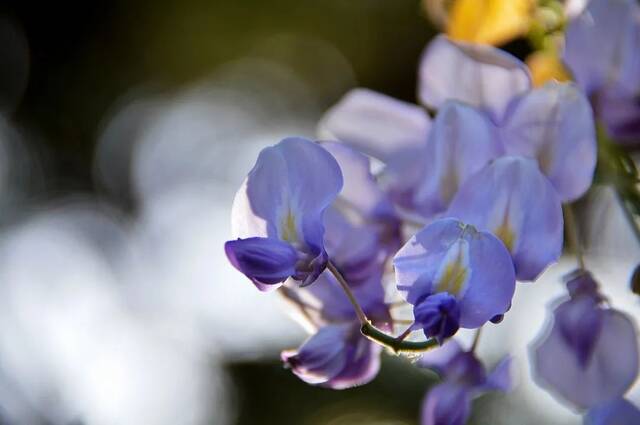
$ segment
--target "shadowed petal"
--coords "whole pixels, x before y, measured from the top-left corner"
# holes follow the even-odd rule
[[[338,104],[331,108],[325,115],[320,125],[321,131],[326,132],[336,139],[346,143],[367,154],[384,161],[397,152],[411,149],[424,143],[427,137],[430,125],[430,119],[422,108],[367,89],[354,89],[345,95]]]
[[[636,93],[640,88],[640,8],[636,0],[591,0],[588,6],[581,15],[570,22],[567,28],[564,60],[571,69],[578,84],[589,94],[607,88],[613,88],[628,93]]]
[[[284,351],[281,356],[286,365],[291,367],[292,371],[305,382],[335,389],[343,389],[364,384],[373,379],[379,370],[381,347],[369,341],[359,333],[359,326],[349,324],[345,325],[329,325],[322,328],[310,338],[296,351]]]
[[[427,395],[423,402],[422,406],[421,425],[464,425],[469,417],[471,408],[471,399],[468,390],[465,386],[448,383],[443,383],[432,388]]]
[[[640,411],[635,405],[624,399],[620,398],[594,408],[590,409],[584,419],[584,425],[629,425],[640,424]]]
[[[426,217],[431,217],[445,210],[461,184],[465,182],[469,176],[480,170],[491,160],[503,154],[503,149],[495,133],[496,129],[484,114],[469,106],[456,102],[446,102],[436,116],[427,144],[425,152],[421,158],[423,173],[420,180],[415,189],[414,202],[415,208]]]
[[[232,265],[252,280],[260,290],[265,291],[275,289],[288,278],[294,275],[296,271],[295,267],[298,257],[296,250],[289,244],[276,239],[256,237],[225,242],[225,252]]]
[[[340,202],[346,203],[345,208],[352,209],[359,213],[363,219],[384,218],[391,218],[394,214],[393,205],[378,184],[370,170],[370,161],[368,157],[344,144],[336,142],[323,142],[322,146],[332,154],[339,164],[344,180],[344,184],[339,197]]]
[[[606,91],[599,93],[594,102],[594,107],[598,116],[607,127],[607,134],[622,144],[634,144],[640,141],[640,90],[632,96],[623,96],[610,93]]]
[[[513,387],[513,382],[511,374],[513,359],[511,356],[507,356],[501,360],[487,376],[486,383],[482,388],[487,391],[494,390],[506,392],[511,390]]]
[[[563,243],[563,221],[561,203],[555,190],[533,160],[520,157],[501,157],[470,178],[460,189],[452,201],[447,215],[473,225],[481,230],[490,232],[499,237],[511,253],[516,271],[516,277],[520,280],[534,280],[549,265],[557,260],[561,254]]]
[[[593,111],[586,96],[574,85],[569,83],[549,83],[542,87],[531,91],[514,102],[502,130],[502,137],[507,153],[513,155],[520,155],[535,158],[538,162],[541,170],[551,181],[563,201],[572,201],[583,195],[591,185],[597,158],[597,149]]]
[[[440,108],[446,100],[458,100],[480,108],[488,112],[497,124],[501,122],[505,109],[512,98],[530,89],[531,81],[526,65],[511,55],[491,46],[452,41],[444,36],[438,36],[428,45],[422,56],[419,71],[419,99],[425,105],[432,108]]]
[[[454,357],[463,352],[458,342],[454,339],[449,339],[440,347],[430,351],[423,353],[418,361],[418,365],[425,368],[432,369],[442,376],[444,375],[448,364],[451,362]]]
[[[536,381],[578,408],[589,408],[622,396],[634,382],[638,373],[638,351],[635,327],[627,316],[615,310],[603,310],[602,315],[602,323],[600,332],[587,365],[581,365],[574,345],[570,344],[563,335],[557,314],[553,325],[547,335],[534,346],[532,364]],[[590,326],[589,321],[575,325]]]

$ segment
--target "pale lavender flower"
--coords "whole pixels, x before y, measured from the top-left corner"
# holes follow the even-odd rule
[[[540,385],[546,388],[578,409],[589,409],[622,397],[634,382],[638,374],[638,346],[635,326],[629,317],[617,310],[603,305],[603,299],[597,290],[597,285],[589,273],[582,271],[573,275],[567,284],[571,297],[557,306],[553,312],[553,322],[542,338],[537,341],[532,352],[532,361],[534,376]]]
[[[535,280],[544,269],[558,259],[562,251],[563,241],[563,219],[560,199],[550,182],[540,171],[534,160],[521,157],[501,157],[468,179],[456,194],[447,212],[447,216],[454,217],[479,229],[492,233],[502,240],[512,256],[518,280],[529,281]]]
[[[230,241],[225,244],[225,251],[231,263],[248,277],[262,291],[275,289],[289,277],[308,285],[313,282],[326,266],[327,256],[323,243],[324,229],[322,221],[325,209],[335,200],[343,184],[341,171],[334,157],[318,144],[302,138],[287,138],[274,146],[266,148],[261,152],[255,165],[235,197],[232,212],[232,231],[237,240]]]
[[[511,358],[506,357],[488,374],[481,362],[477,359],[473,352],[464,351],[455,340],[451,340],[436,350],[425,354],[419,361],[419,365],[436,371],[444,381],[437,385],[428,392],[423,402],[421,425],[465,425],[471,411],[471,401],[476,397],[488,391],[509,391],[512,385],[510,376]]]

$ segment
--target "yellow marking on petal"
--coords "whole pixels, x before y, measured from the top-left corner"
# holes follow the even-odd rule
[[[550,81],[556,81],[561,82],[570,81],[571,77],[560,59],[556,53],[549,51],[539,51],[533,53],[527,57],[526,62],[531,72],[533,82],[534,86],[539,87]]]
[[[512,228],[510,224],[507,210],[504,215],[502,223],[496,228],[494,232],[495,236],[499,238],[504,244],[511,253],[515,245],[516,235]]]
[[[285,241],[290,242],[296,242],[298,239],[296,222],[295,217],[291,209],[288,209],[286,214],[283,217],[281,224],[281,233],[280,238]]]
[[[447,32],[452,39],[471,42],[497,45],[502,44],[527,33],[530,27],[535,9],[535,0],[456,0],[450,10]]]
[[[460,293],[470,274],[467,266],[468,262],[466,258],[468,254],[466,242],[459,241],[451,247],[445,258],[445,265],[437,274],[435,282],[435,286],[439,292],[447,292],[455,296]],[[451,251],[456,249],[456,253]]]

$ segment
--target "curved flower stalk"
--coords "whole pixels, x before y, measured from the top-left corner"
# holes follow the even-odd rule
[[[232,232],[237,239],[225,243],[225,251],[231,263],[251,280],[260,291],[274,290],[290,277],[304,285],[311,284],[324,269],[328,260],[323,241],[324,229],[322,222],[324,211],[334,200],[342,188],[343,180],[339,166],[334,157],[317,144],[303,138],[286,138],[275,146],[266,148],[260,154],[256,164],[236,195],[232,209]]]
[[[414,306],[414,329],[422,329],[427,337],[434,337],[442,344],[445,339],[453,335],[460,328],[478,328],[491,319],[506,312],[509,308],[515,288],[515,272],[509,253],[501,241],[488,232],[478,231],[472,226],[453,219],[440,219],[427,226],[410,239],[394,258],[397,287],[406,300]]]
[[[557,261],[562,252],[563,242],[563,219],[560,199],[550,182],[540,171],[534,160],[521,157],[501,157],[467,180],[454,197],[447,212],[448,216],[455,217],[484,231],[490,232],[500,238],[512,256],[518,280],[533,281],[548,266]]]
[[[316,331],[299,349],[284,351],[281,358],[290,369],[305,382],[335,389],[342,389],[364,384],[375,377],[379,369],[382,346],[368,339],[360,333],[361,324],[351,304],[332,274],[324,272],[318,278],[315,284],[305,288],[284,286],[282,292],[302,314],[302,318]],[[375,326],[386,331],[392,330],[392,321],[388,307],[384,300],[385,296],[382,280],[384,269],[384,256],[379,255],[386,250],[373,227],[367,224],[354,225],[333,206],[325,215],[325,247],[332,260],[348,280],[353,295],[362,309]]]
[[[597,114],[605,123],[609,132],[614,139],[626,143],[637,143],[640,139],[640,5],[634,0],[592,0],[581,14],[570,22],[567,28],[564,55],[564,60],[572,72],[578,85],[590,96]]]
[[[494,391],[508,392],[512,387],[510,374],[511,358],[507,357],[500,361],[492,371],[488,373],[472,351],[464,351],[456,341],[452,339],[438,349],[423,355],[418,362],[419,366],[435,370],[444,381],[431,389],[424,399],[422,406],[421,425],[462,425],[466,423],[471,411],[471,400],[485,392]]]
[[[638,375],[638,345],[635,327],[630,318],[617,310],[604,306],[604,300],[598,291],[598,286],[589,272],[579,270],[570,277],[567,284],[570,297],[558,305],[553,312],[554,319],[552,325],[532,348],[532,363],[534,376],[540,385],[548,389],[577,409],[589,411],[588,416],[594,420],[616,414],[615,410],[619,407],[626,409],[626,404],[617,402],[629,389]],[[593,423],[609,423],[597,421]]]

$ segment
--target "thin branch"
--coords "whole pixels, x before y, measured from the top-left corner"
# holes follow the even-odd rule
[[[439,345],[435,339],[418,342],[402,340],[407,336],[395,337],[390,335],[375,327],[367,317],[359,304],[345,279],[333,263],[329,261],[326,268],[334,275],[352,305],[361,325],[361,331],[362,335],[375,342],[390,349],[396,353],[405,352],[421,352],[433,349]]]
[[[577,257],[578,264],[580,269],[584,270],[585,266],[584,257],[582,247],[579,239],[578,228],[576,220],[574,215],[573,210],[570,204],[564,204],[563,206],[564,216],[567,232],[568,239],[572,249]]]
[[[361,325],[363,325],[370,323],[361,307],[357,301],[355,297],[348,284],[342,275],[331,261],[327,262],[327,267],[334,276],[342,288],[353,307]]]

